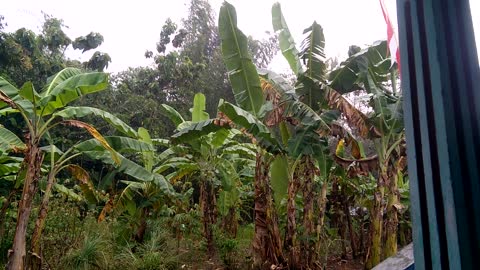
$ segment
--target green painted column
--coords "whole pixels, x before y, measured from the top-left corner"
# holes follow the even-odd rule
[[[469,4],[469,0],[397,0],[397,6],[400,42],[402,87],[405,101],[404,106],[408,155],[408,166],[410,179],[415,261],[415,269],[479,269],[480,254],[480,72]]]

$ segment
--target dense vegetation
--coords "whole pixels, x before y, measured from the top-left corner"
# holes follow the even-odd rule
[[[87,62],[71,61],[64,53],[68,46],[84,51],[97,48],[104,40],[100,33],[93,33],[72,40],[63,31],[63,21],[46,15],[40,35],[23,28],[11,33],[3,32],[3,17],[0,16],[0,260],[9,269],[335,269],[369,269],[411,241],[405,147],[402,113],[402,92],[398,85],[397,65],[389,57],[385,40],[364,48],[351,46],[346,60],[340,63],[325,56],[323,28],[315,22],[304,30],[305,38],[298,49],[278,3],[272,6],[272,23],[275,35],[257,41],[238,30],[235,8],[226,2],[221,6],[217,25],[214,12],[206,0],[191,0],[188,16],[180,27],[169,19],[164,23],[155,52],[146,51],[144,56],[153,60],[151,66],[132,68],[111,76],[103,72],[111,60],[107,53],[96,52]],[[277,51],[282,52],[293,74],[278,74],[266,68]]]

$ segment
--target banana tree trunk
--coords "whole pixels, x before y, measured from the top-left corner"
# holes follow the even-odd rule
[[[309,269],[313,267],[313,263],[316,252],[315,251],[315,245],[313,240],[315,229],[313,216],[314,218],[314,195],[313,186],[313,182],[315,175],[315,165],[309,157],[305,157],[305,164],[303,174],[303,198],[304,202],[303,221],[304,232],[301,249],[304,258],[302,264],[304,269]]]
[[[325,222],[325,213],[327,205],[327,180],[325,179],[322,185],[322,187],[320,191],[320,196],[318,196],[318,202],[317,200],[318,208],[318,215],[317,234],[317,250],[320,250],[321,245],[321,241],[323,226]]]
[[[10,270],[21,270],[25,269],[26,253],[26,233],[32,207],[33,199],[38,187],[38,180],[41,173],[40,168],[43,160],[43,156],[41,151],[35,143],[29,142],[25,158],[25,164],[27,164],[27,172],[24,181],[24,185],[21,198],[18,207],[17,223],[14,237],[12,250],[9,253],[9,261],[7,267]]]
[[[297,244],[296,237],[296,209],[295,200],[300,181],[297,171],[293,174],[293,179],[290,179],[288,187],[287,208],[287,227],[284,246],[288,252],[288,264],[290,268],[294,268],[299,266],[299,248]]]
[[[202,220],[204,232],[204,236],[207,244],[207,252],[210,259],[214,257],[216,252],[214,243],[213,226],[216,222],[215,210],[216,206],[216,199],[213,185],[208,181],[203,181],[201,185],[200,193],[200,197],[202,216]]]
[[[230,237],[235,238],[236,238],[238,229],[238,223],[236,209],[235,207],[230,207],[228,211],[228,213],[223,219],[222,223],[222,227],[225,233],[227,233]]]
[[[374,196],[374,203],[371,212],[370,237],[370,241],[369,250],[367,253],[366,269],[371,269],[381,261],[382,247],[383,207],[383,203],[385,184],[386,178],[388,177],[385,171],[382,168],[382,172],[378,178],[377,185]]]
[[[346,200],[344,204],[344,211],[347,222],[349,233],[350,241],[351,245],[352,255],[353,259],[356,259],[358,255],[357,240],[356,242],[357,238],[355,232],[353,228],[352,219],[350,213],[350,200]]]
[[[138,243],[142,243],[144,242],[144,238],[147,228],[147,218],[149,211],[148,207],[145,207],[141,209],[140,220],[140,224],[134,236],[135,241]]]
[[[397,253],[397,240],[398,222],[399,224],[398,215],[399,200],[398,179],[398,173],[393,177],[389,177],[389,180],[387,184],[388,188],[387,208],[386,233],[385,253],[385,257],[390,257]]]
[[[320,196],[318,196],[318,202],[319,212],[318,216],[317,233],[317,240],[319,243],[321,233],[323,229],[326,209],[327,199],[327,180],[325,179],[323,184],[322,185],[320,193]]]
[[[270,162],[259,152],[256,157],[255,184],[255,230],[253,244],[252,243],[254,254],[254,266],[261,269],[266,266],[270,268],[273,265],[279,265],[284,262],[282,251],[282,246],[278,224],[278,220],[273,203],[269,180],[269,170]]]
[[[30,267],[33,269],[40,269],[42,264],[41,257],[41,249],[40,242],[41,238],[44,228],[47,215],[48,214],[49,200],[55,179],[55,172],[51,171],[48,176],[47,184],[38,215],[32,236],[31,245],[31,250]]]

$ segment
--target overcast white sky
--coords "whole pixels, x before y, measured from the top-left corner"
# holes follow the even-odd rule
[[[27,27],[37,32],[43,20],[42,11],[62,19],[69,28],[66,32],[72,38],[87,34],[92,31],[101,33],[106,41],[97,49],[109,53],[113,60],[107,71],[118,72],[130,66],[149,65],[151,61],[144,58],[145,49],[154,50],[162,25],[168,17],[179,23],[181,19],[187,17],[187,4],[190,0],[155,0],[116,1],[86,0],[76,2],[53,0],[5,0],[0,11],[8,24],[7,31],[13,31],[21,27]],[[315,20],[323,26],[326,39],[326,57],[345,57],[349,45],[355,44],[362,46],[381,39],[386,39],[386,26],[377,0],[278,0],[281,4],[284,15],[297,44],[301,43],[303,30]],[[275,0],[229,0],[237,9],[239,27],[246,34],[260,39],[265,31],[272,31],[271,20],[271,7]],[[480,40],[480,0],[470,0],[477,40]],[[78,53],[68,52],[71,58],[87,60],[93,52],[87,53],[82,56]],[[395,0],[385,0],[392,16],[395,16]],[[223,0],[209,0],[217,14]],[[273,61],[276,68],[286,65],[280,56]]]

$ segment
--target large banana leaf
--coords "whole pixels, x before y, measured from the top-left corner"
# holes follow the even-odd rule
[[[84,122],[76,120],[65,120],[61,123],[63,124],[76,127],[85,129],[92,136],[107,150],[111,153],[112,157],[116,164],[120,164],[120,159],[118,158],[117,153],[108,143],[100,133],[92,126]]]
[[[349,93],[350,92],[361,89],[362,82],[366,80],[366,76],[369,69],[370,69],[377,73],[382,78],[381,81],[384,81],[388,79],[387,77],[391,64],[390,58],[387,58],[387,45],[386,41],[379,41],[355,54],[350,57],[345,61],[341,63],[340,67],[329,73],[329,85],[334,89],[341,94]]]
[[[222,190],[219,192],[218,201],[218,209],[221,216],[225,216],[228,215],[230,208],[235,207],[237,204],[240,198],[240,192],[236,189],[229,190],[231,191]]]
[[[248,51],[248,42],[247,37],[237,28],[237,18],[235,8],[227,2],[224,2],[220,10],[219,21],[219,31],[221,42],[222,53],[234,94],[236,102],[240,107],[257,117],[264,102],[263,94],[260,85],[259,77]]]
[[[161,165],[154,169],[154,172],[159,174],[164,172],[170,169],[174,169],[176,170],[186,168],[194,168],[197,170],[199,170],[198,164],[187,158],[183,157],[173,157],[169,159],[164,161]]]
[[[22,112],[25,116],[29,117],[33,116],[34,111],[33,110],[34,105],[29,100],[24,98],[19,94],[19,90],[14,87],[5,80],[0,77],[0,115],[5,115],[9,113],[13,113]]]
[[[69,198],[79,202],[83,200],[83,197],[74,192],[73,190],[68,188],[63,185],[56,183],[54,185],[54,189],[59,193],[63,194]]]
[[[169,182],[174,182],[190,174],[199,171],[198,164],[194,163],[185,163],[175,168],[174,172],[170,173],[166,177]]]
[[[223,113],[234,123],[240,127],[245,129],[248,133],[254,136],[261,146],[268,150],[268,151],[277,152],[281,150],[281,145],[272,135],[268,128],[259,120],[252,114],[228,102],[223,102],[225,103],[220,104],[218,109]]]
[[[318,151],[322,151],[324,146],[328,145],[325,138],[321,138],[316,131],[314,127],[308,126],[306,127],[298,127],[295,129],[295,133],[289,141],[288,144],[288,153],[292,158],[296,159],[300,156],[305,155],[309,155],[314,156]]]
[[[278,155],[271,164],[270,169],[271,178],[270,182],[273,190],[273,194],[276,207],[279,208],[283,199],[287,197],[287,193],[289,180],[289,174],[288,167],[289,169],[288,159],[286,155]]]
[[[139,152],[143,155],[143,160],[144,166],[148,171],[152,171],[154,162],[154,156],[153,151],[154,153],[153,144],[149,132],[145,128],[141,127],[140,127],[138,131],[139,139],[144,143],[151,146],[152,150],[144,150]]]
[[[378,85],[378,80],[377,82],[370,72],[367,76],[367,80],[365,83],[365,87],[369,93],[374,93],[374,97],[372,98],[373,108],[375,112],[375,115],[372,120],[376,127],[378,131],[385,135],[390,132],[391,133],[395,133],[399,132],[404,129],[403,120],[403,98],[398,96],[392,96],[389,92]]]
[[[299,53],[296,47],[295,48],[295,43],[284,17],[282,13],[280,3],[273,3],[272,10],[272,23],[274,31],[278,33],[279,44],[283,55],[289,64],[293,72],[298,76],[304,72],[299,57]]]
[[[305,29],[303,33],[307,35],[303,42],[302,41],[300,56],[304,62],[306,66],[306,70],[304,74],[306,76],[317,81],[322,82],[325,80],[325,76],[326,68],[324,46],[325,48],[325,39],[322,27],[318,23],[314,22],[311,26]]]
[[[108,112],[96,108],[88,107],[68,107],[62,110],[54,113],[55,118],[56,116],[68,119],[71,118],[79,118],[91,115],[99,116],[114,127],[119,131],[128,136],[136,138],[138,135],[136,131],[121,120],[112,114]]]
[[[221,160],[217,166],[216,167],[219,172],[221,184],[222,184],[222,189],[226,191],[230,191],[235,188],[235,184],[239,181],[239,176],[234,166],[230,161],[226,160]]]
[[[204,121],[209,119],[209,115],[206,111],[205,113],[206,105],[206,100],[205,95],[201,93],[197,93],[194,97],[194,102],[192,110],[192,122],[197,122]]]
[[[4,93],[7,96],[14,100],[16,99],[16,98],[19,94],[19,90],[5,79],[2,77],[0,77],[0,91]],[[4,101],[3,103],[0,99],[0,108],[3,108],[7,106],[7,105]]]
[[[26,82],[22,87],[19,92],[19,95],[24,98],[33,103],[35,103],[39,101],[41,97],[40,96],[36,91],[34,88],[33,83],[29,82]]]
[[[104,138],[112,148],[116,151],[120,153],[135,153],[142,152],[155,151],[155,148],[150,144],[139,140],[126,137],[118,136],[108,136]],[[91,139],[82,142],[77,145],[77,148],[83,151],[101,151],[105,148],[95,139]]]
[[[70,172],[73,178],[79,182],[79,186],[82,192],[84,197],[88,203],[93,204],[97,204],[98,202],[94,186],[87,171],[83,168],[77,165],[71,164],[67,166],[68,171]]]
[[[171,136],[171,142],[176,144],[181,143],[189,142],[197,139],[201,137],[228,127],[222,127],[215,124],[215,119],[210,119],[195,123],[181,130],[175,134]]]
[[[23,158],[14,157],[8,156],[0,156],[0,177],[4,178],[5,179],[7,175],[16,175],[20,169],[23,161]]]
[[[228,139],[231,135],[230,129],[221,129],[217,131],[209,134],[207,141],[207,143],[211,145],[213,149],[214,148],[218,148],[222,146],[226,143]]]
[[[64,107],[69,103],[79,98],[80,96],[104,90],[108,85],[108,76],[106,73],[95,72],[91,73],[85,73],[72,76],[60,82],[52,89],[49,86],[40,101],[41,108],[39,108],[40,115],[48,115],[56,111],[56,110]],[[54,80],[51,84],[55,84],[58,81]]]
[[[258,69],[258,72],[261,77],[267,80],[281,96],[283,101],[288,100],[297,99],[297,96],[293,87],[287,80],[280,75],[272,71],[265,69]]]
[[[300,56],[306,66],[305,72],[297,76],[296,91],[300,98],[300,100],[306,104],[316,112],[320,108],[319,104],[323,96],[323,90],[320,83],[325,82],[325,74],[326,70],[325,55],[324,51],[325,41],[322,27],[315,22],[310,27],[304,30],[304,34],[308,34],[302,43],[302,49],[300,53]]]
[[[20,151],[24,150],[26,146],[25,145],[21,140],[19,137],[18,137],[12,132],[4,127],[0,125],[0,154],[5,153],[12,151]]]
[[[143,167],[119,154],[117,155],[121,161],[119,165],[116,165],[110,154],[106,151],[83,151],[80,144],[75,147],[79,151],[90,158],[95,160],[99,160],[106,164],[114,165],[116,169],[120,172],[124,173],[140,181],[146,182],[150,182],[154,181],[159,183],[159,186],[164,193],[169,194],[173,192],[170,185],[163,176],[155,173],[150,172]]]
[[[41,93],[42,97],[44,97],[48,95],[60,84],[64,82],[70,78],[83,73],[81,69],[70,67],[66,67],[68,68],[65,68],[59,72],[49,77],[46,84],[42,90]]]
[[[227,155],[238,155],[254,159],[256,155],[256,152],[248,147],[245,146],[245,144],[240,144],[238,145],[234,145],[226,147],[222,152],[222,156]]]
[[[179,112],[174,109],[174,108],[170,106],[165,104],[161,104],[161,110],[165,116],[167,116],[175,125],[177,127],[185,121]]]
[[[310,107],[304,103],[300,101],[291,101],[286,104],[285,115],[286,117],[293,118],[297,121],[304,126],[310,126],[316,129],[320,128],[324,128],[329,129],[330,123],[338,118],[339,114],[332,111],[327,111],[319,115]]]

